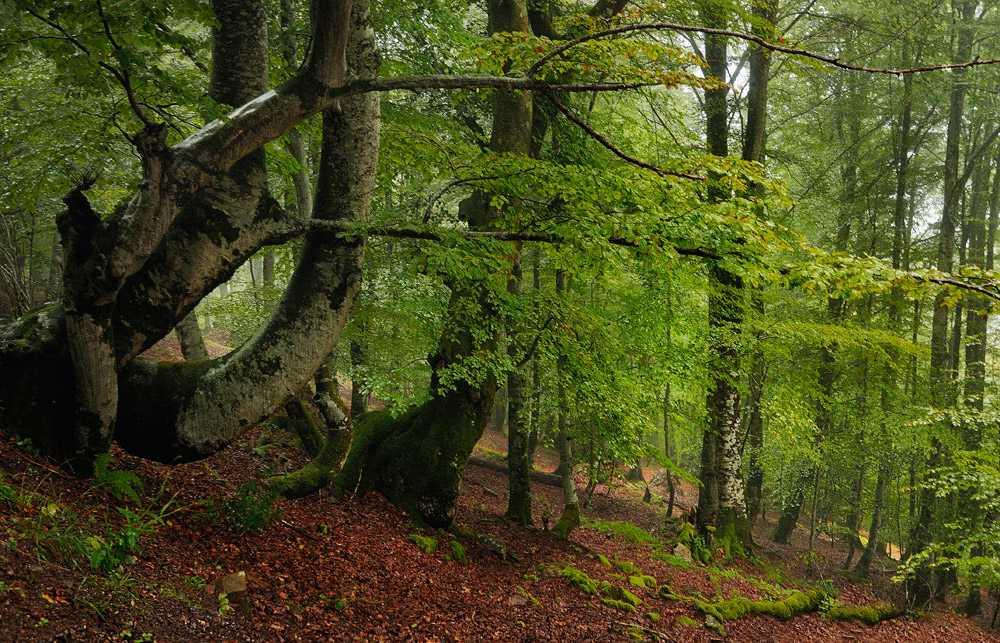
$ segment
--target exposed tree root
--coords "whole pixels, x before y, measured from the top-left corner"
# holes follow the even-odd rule
[[[559,487],[561,486],[562,477],[558,474],[545,472],[532,469],[528,472],[531,480],[542,484]],[[509,466],[489,459],[476,456],[469,457],[469,464],[483,467],[503,473],[509,473]]]

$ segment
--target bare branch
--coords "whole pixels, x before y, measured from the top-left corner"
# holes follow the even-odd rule
[[[545,54],[528,68],[525,76],[534,77],[541,67],[569,49],[585,42],[615,35],[636,32],[666,30],[727,36],[753,43],[770,50],[810,58],[841,69],[879,74],[899,75],[950,69],[959,69],[1000,63],[1000,59],[981,59],[977,57],[970,61],[901,69],[875,68],[854,65],[844,62],[839,59],[814,53],[807,50],[773,43],[761,37],[731,30],[663,22],[626,25],[593,33],[568,41]]]
[[[103,61],[97,61],[97,65],[109,72],[124,89],[133,111],[142,123],[148,127],[153,125],[152,121],[145,115],[139,106],[130,83],[127,72],[122,72]],[[69,34],[58,22],[50,21],[32,9],[25,9],[31,16],[62,34],[63,38],[89,56],[91,55],[89,49],[78,40]],[[117,44],[111,36],[110,31],[106,32],[112,44],[117,49]],[[108,30],[107,22],[104,29]]]
[[[546,91],[545,94],[549,99],[565,117],[581,128],[591,137],[620,158],[627,162],[652,171],[662,176],[667,175],[693,180],[704,181],[706,177],[662,168],[640,160],[624,153],[573,113],[555,97],[554,93]]]

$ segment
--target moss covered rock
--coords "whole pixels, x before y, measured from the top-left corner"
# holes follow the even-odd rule
[[[675,591],[671,586],[664,584],[659,588],[658,595],[661,599],[675,601],[684,600],[684,598]]]
[[[632,562],[620,560],[616,557],[614,563],[616,567],[626,575],[642,575],[641,569]]]
[[[599,586],[600,593],[605,596],[620,601],[627,602],[634,606],[639,606],[642,602],[636,595],[621,587],[607,582],[601,582]]]
[[[688,548],[693,560],[707,565],[711,561],[712,553],[705,545],[704,541],[698,533],[695,527],[692,523],[685,523],[675,539],[675,544],[681,544]]]
[[[450,545],[452,552],[452,557],[461,564],[467,564],[468,561],[465,547],[458,540],[451,540]]]
[[[636,607],[630,603],[610,598],[602,598],[602,603],[609,606],[627,613],[636,613]]]
[[[585,573],[571,566],[567,565],[561,569],[561,574],[567,579],[570,584],[579,588],[588,594],[597,594],[600,588],[600,583],[596,580],[591,578]]]
[[[632,585],[645,589],[655,590],[657,584],[656,579],[652,576],[644,574],[640,575],[633,575],[628,577],[628,582]]]

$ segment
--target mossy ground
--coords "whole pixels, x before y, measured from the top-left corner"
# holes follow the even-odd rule
[[[437,539],[414,534],[409,537],[409,540],[424,552],[429,554],[435,552],[438,548],[439,543],[438,543]]]
[[[656,544],[662,541],[647,531],[639,527],[627,523],[615,521],[586,521],[585,526],[593,529],[611,534],[615,538],[627,542],[637,544]]]

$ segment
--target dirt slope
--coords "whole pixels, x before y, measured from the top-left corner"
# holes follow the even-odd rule
[[[478,543],[466,543],[468,563],[456,561],[448,536],[416,530],[402,513],[376,495],[335,501],[326,495],[276,503],[284,516],[262,532],[234,533],[206,518],[204,500],[229,498],[245,480],[302,464],[302,456],[272,429],[257,428],[229,450],[201,463],[169,467],[142,462],[118,453],[112,466],[139,476],[143,489],[139,504],[88,483],[68,478],[10,440],[0,443],[0,629],[0,641],[435,641],[599,641],[660,640],[700,642],[723,640],[687,602],[667,601],[636,587],[595,558],[595,553],[637,565],[643,572],[689,596],[697,592],[709,600],[739,596],[756,599],[797,584],[800,548],[764,547],[765,568],[741,562],[722,571],[681,567],[650,557],[665,552],[665,545],[628,543],[607,526],[580,529],[565,543],[542,529],[522,530],[505,521],[504,475],[478,466],[467,470],[458,518],[464,525],[502,539],[512,555],[506,562]],[[726,640],[754,642],[845,641],[1000,641],[969,621],[941,611],[921,620],[896,619],[870,627],[854,622],[832,622],[812,613],[783,622],[762,615],[726,622]],[[586,516],[592,520],[630,522],[662,538],[664,506],[642,504],[639,489],[623,487],[606,496],[600,487]],[[629,589],[643,601],[635,615],[610,606],[538,566],[566,562],[591,577]],[[867,603],[892,596],[894,590],[883,582],[859,583],[832,572],[843,555],[835,544],[823,542],[820,557],[844,602]],[[108,549],[92,537],[118,543],[126,564],[111,573],[92,570],[88,557]],[[561,511],[559,489],[535,485],[536,524]],[[216,580],[239,571],[246,573],[246,606],[239,605],[239,592],[220,600]],[[438,550],[425,554],[410,537],[421,534],[438,540]],[[248,522],[265,504],[250,499],[240,514]],[[503,437],[489,433],[480,446],[502,452]],[[127,525],[139,526],[137,549],[129,546]],[[551,454],[542,454],[537,465],[554,469]],[[681,495],[681,503],[693,502],[691,493]],[[130,524],[119,507],[132,513]]]

